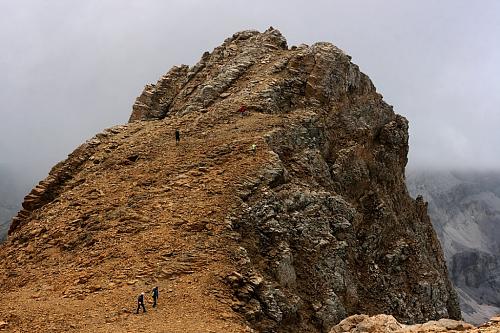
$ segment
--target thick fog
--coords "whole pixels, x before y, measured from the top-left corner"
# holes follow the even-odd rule
[[[8,1],[0,0],[0,101],[0,163],[18,171],[29,179],[38,180],[44,177],[52,165],[63,158],[82,142],[104,128],[127,121],[134,100],[146,83],[154,82],[174,64],[195,64],[204,51],[211,50],[236,31],[247,29],[265,30],[272,25],[287,37],[289,45],[329,41],[346,51],[372,80],[387,102],[410,120],[410,167],[497,168],[500,164],[500,135],[497,130],[500,120],[500,1],[417,0],[309,1],[217,1],[195,0],[163,1],[87,0],[83,1],[55,0]]]

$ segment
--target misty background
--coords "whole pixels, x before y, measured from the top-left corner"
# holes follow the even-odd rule
[[[270,25],[280,30],[288,40],[289,46],[320,41],[330,41],[352,56],[354,62],[370,77],[385,100],[410,121],[410,168],[497,169],[500,164],[498,125],[500,121],[500,2],[484,0],[480,2],[451,0],[441,1],[358,0],[354,1],[243,1],[223,0],[157,1],[93,0],[79,1],[57,0],[0,0],[0,39],[2,47],[0,54],[0,170],[6,169],[27,188],[46,176],[50,168],[84,141],[103,129],[127,121],[134,101],[147,83],[154,82],[175,64],[196,64],[204,51],[211,50],[236,31],[248,29],[266,30]]]

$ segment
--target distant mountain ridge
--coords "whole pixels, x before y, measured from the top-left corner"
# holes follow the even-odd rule
[[[500,172],[486,172],[416,171],[408,173],[407,180],[409,192],[414,196],[422,195],[425,201],[428,201],[428,211],[442,245],[452,281],[456,288],[460,299],[462,313],[465,320],[475,323],[483,322],[493,315],[500,312],[500,227]]]
[[[14,172],[5,166],[0,165],[0,242],[4,240],[7,234],[12,217],[15,215],[20,208],[23,196],[26,190]]]

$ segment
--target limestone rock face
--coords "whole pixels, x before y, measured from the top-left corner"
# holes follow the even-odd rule
[[[500,328],[495,318],[481,327],[477,328],[465,322],[448,319],[441,319],[437,321],[430,321],[423,324],[407,325],[399,323],[393,316],[381,314],[371,317],[364,315],[354,315],[345,319],[337,325],[333,327],[330,333],[444,333],[448,332],[491,333],[499,332]]]
[[[264,32],[244,31],[235,34],[193,66],[175,67],[155,84],[146,86],[134,105],[129,125],[103,132],[77,149],[31,192],[11,228],[9,239],[0,252],[0,281],[0,286],[37,285],[40,280],[32,271],[40,270],[54,277],[54,288],[66,297],[95,302],[101,290],[111,289],[105,298],[118,302],[124,295],[111,296],[117,287],[125,294],[134,286],[155,284],[183,295],[166,299],[169,318],[199,318],[204,330],[231,332],[326,332],[348,315],[390,313],[404,324],[443,318],[461,318],[456,296],[449,282],[442,252],[422,200],[410,199],[403,179],[408,149],[408,124],[379,95],[368,77],[340,50],[328,42],[288,47],[285,38],[273,28]],[[195,322],[161,322],[164,331],[201,331]],[[134,331],[133,321],[123,321],[106,329],[125,327]],[[29,270],[21,272],[10,258],[18,257]],[[181,143],[174,143],[174,129],[180,130]],[[241,105],[246,105],[246,115],[237,113]],[[109,289],[111,276],[121,276]]]

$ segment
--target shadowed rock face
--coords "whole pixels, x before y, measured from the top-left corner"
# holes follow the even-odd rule
[[[458,292],[463,316],[467,321],[477,324],[484,322],[500,311],[500,230],[498,226],[500,219],[500,174],[491,172],[432,172],[411,172],[408,178],[410,192],[414,195],[423,195],[425,199],[429,201],[429,212],[443,248],[449,269],[451,279]]]
[[[247,31],[236,33],[211,53],[205,53],[197,65],[174,67],[154,85],[147,86],[134,105],[129,125],[109,130],[81,146],[65,161],[55,166],[48,178],[31,192],[10,231],[10,240],[4,249],[4,253],[25,252],[26,234],[34,228],[33,235],[50,239],[48,243],[65,251],[88,249],[100,260],[93,268],[109,275],[129,274],[139,262],[161,262],[162,269],[151,268],[140,274],[142,279],[155,279],[161,284],[173,275],[188,271],[195,277],[185,292],[190,294],[200,289],[200,316],[210,313],[214,294],[204,282],[215,274],[227,287],[216,294],[220,306],[232,313],[224,322],[251,326],[261,332],[325,332],[348,315],[356,313],[391,313],[402,322],[411,323],[446,317],[461,318],[456,296],[449,282],[441,249],[431,225],[424,201],[411,199],[406,190],[404,176],[408,147],[408,123],[383,101],[371,82],[343,52],[328,42],[289,48],[283,36],[273,28],[265,32]],[[127,272],[122,266],[108,265],[104,248],[117,248],[148,232],[148,227],[163,228],[156,236],[165,238],[155,249],[141,252],[141,258],[131,250]],[[173,261],[157,258],[171,240],[184,241],[180,251],[190,248],[190,258],[202,257],[209,270],[193,265],[179,273],[174,273]],[[117,216],[114,212],[119,204],[125,205],[129,215],[140,213],[140,229],[133,228],[126,217]],[[170,299],[169,309],[183,307],[182,299]],[[175,128],[182,134],[178,146],[172,143]],[[86,237],[72,237],[77,228],[85,230]],[[65,261],[58,261],[58,273],[64,274]],[[237,114],[241,105],[247,106],[247,115]],[[71,226],[61,218],[62,212],[70,216]],[[23,279],[22,273],[14,272],[12,280]],[[114,227],[123,230],[119,236],[112,233]],[[5,258],[2,263],[13,269]]]

